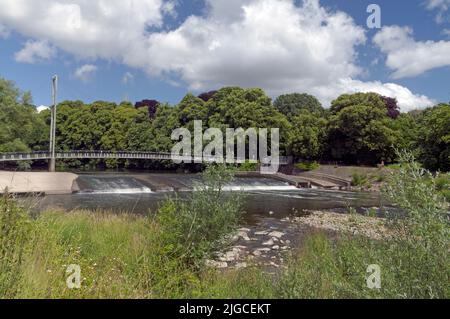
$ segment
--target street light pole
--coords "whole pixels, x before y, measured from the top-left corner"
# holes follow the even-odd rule
[[[58,78],[56,74],[52,79],[52,102],[53,104],[51,108],[51,115],[50,138],[50,150],[51,157],[49,163],[49,171],[51,172],[55,172],[56,168],[56,156],[55,152],[56,138],[56,125],[57,103],[57,90]]]

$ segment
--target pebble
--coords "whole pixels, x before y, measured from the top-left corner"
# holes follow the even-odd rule
[[[247,266],[247,263],[245,262],[240,263],[236,264],[235,268],[239,269],[244,268],[248,267]]]
[[[263,243],[261,244],[265,246],[270,246],[274,245],[274,241],[271,239]]]
[[[271,248],[274,250],[279,250],[280,248],[280,246],[276,245]]]
[[[238,237],[240,237],[246,241],[250,241],[250,239],[247,233],[248,232],[242,231],[241,230],[238,234]]]
[[[207,260],[206,263],[207,266],[216,268],[221,269],[227,268],[228,267],[228,263],[226,262],[220,262],[212,260]]]
[[[277,231],[272,231],[274,232],[269,233],[269,236],[277,238],[280,238],[284,236],[285,234],[281,232]]]

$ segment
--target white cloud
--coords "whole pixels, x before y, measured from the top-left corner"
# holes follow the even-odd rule
[[[74,76],[78,79],[84,82],[88,82],[98,69],[95,65],[89,64],[87,64],[80,67],[74,72]]]
[[[36,108],[37,112],[39,113],[45,110],[49,109],[49,107],[47,106],[42,105],[37,107]]]
[[[127,72],[123,75],[122,82],[125,85],[127,85],[134,80],[134,75],[132,73],[128,72]]]
[[[450,66],[450,41],[415,41],[412,35],[412,31],[409,27],[390,26],[384,28],[376,34],[373,41],[387,56],[386,65],[394,71],[392,77],[397,79],[407,77],[413,77],[424,73],[430,70],[441,67]]]
[[[61,49],[81,57],[126,60],[128,51],[138,49],[143,46],[144,37],[147,27],[152,26],[157,27],[162,25],[163,19],[163,10],[168,10],[164,4],[163,0],[98,0],[94,1],[82,0],[42,0],[38,1],[32,0],[0,0],[0,22],[24,35],[38,39],[46,39]]]
[[[204,17],[191,16],[178,28],[169,32],[154,33],[149,36],[147,51],[136,57],[151,75],[165,75],[178,74],[194,91],[227,85],[255,86],[262,87],[275,94],[295,88],[304,90],[314,86],[333,83],[338,78],[356,76],[362,72],[355,62],[357,57],[356,46],[365,42],[364,30],[355,24],[351,17],[341,12],[332,13],[327,11],[315,0],[307,0],[299,8],[291,1],[262,0],[257,1],[227,1],[209,1],[208,14]]]
[[[366,42],[365,31],[346,13],[328,10],[321,6],[318,0],[305,0],[299,5],[295,5],[293,0],[205,0],[208,8],[199,16],[190,16],[175,29],[165,31],[163,27],[164,15],[174,15],[177,1],[147,0],[100,0],[96,1],[78,0],[19,0],[0,0],[0,21],[12,29],[26,36],[47,40],[53,45],[82,59],[87,57],[91,62],[98,58],[112,60],[146,71],[150,76],[160,77],[171,83],[186,83],[191,90],[206,90],[228,85],[238,85],[244,87],[261,87],[273,96],[287,92],[308,92],[317,95],[325,105],[340,94],[352,90],[357,83],[359,88],[364,82],[355,80],[365,72],[358,64],[357,48]],[[419,105],[425,101],[420,97],[410,92],[409,99],[401,99],[405,110],[413,104]],[[370,82],[371,87],[386,89],[390,84]],[[406,88],[398,86],[390,91],[399,97]],[[148,27],[153,27],[151,33]]]
[[[450,37],[450,29],[447,28],[443,30],[442,33],[442,34]]]
[[[448,16],[446,16],[447,11],[450,9],[450,0],[426,0],[426,8],[429,10],[437,10],[438,12],[436,16],[436,22],[439,23],[443,23],[447,21],[448,21]]]
[[[411,110],[425,108],[436,104],[436,101],[433,100],[424,95],[415,94],[405,87],[394,83],[383,83],[379,81],[373,81],[365,82],[348,78],[344,79],[340,79],[335,85],[324,87],[316,87],[313,92],[319,96],[323,96],[326,102],[328,103],[339,95],[345,93],[368,92],[374,92],[386,96],[396,98],[402,111],[406,112]]]
[[[48,60],[56,56],[56,49],[49,44],[48,42],[44,41],[27,41],[22,49],[16,53],[14,57],[17,62],[24,63],[35,63],[44,60]]]

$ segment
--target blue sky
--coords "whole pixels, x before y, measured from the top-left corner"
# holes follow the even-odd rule
[[[318,96],[325,106],[340,94],[355,91],[373,91],[397,97],[404,111],[450,100],[450,0],[308,0],[304,1],[284,0],[169,0],[92,1],[78,0],[0,0],[0,76],[14,81],[21,89],[31,91],[36,105],[48,105],[50,101],[50,80],[53,74],[58,74],[60,79],[60,99],[82,100],[88,102],[103,100],[119,102],[127,99],[133,102],[147,98],[176,103],[188,92],[200,93],[226,85],[237,85],[247,87],[261,87],[274,97],[282,93],[307,92]],[[366,24],[367,16],[366,8],[373,2],[381,7],[381,29],[369,29]]]

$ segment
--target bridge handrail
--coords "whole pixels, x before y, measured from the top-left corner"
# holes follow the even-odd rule
[[[91,154],[93,158],[102,158],[102,155],[107,155],[107,158],[114,157],[116,154],[118,158],[133,158],[133,155],[139,156],[137,159],[147,156],[164,157],[159,160],[167,160],[166,156],[172,158],[172,153],[167,152],[147,151],[134,151],[100,150],[61,150],[56,152],[56,158],[78,158],[78,155],[85,156],[89,159]],[[9,160],[12,161],[20,160],[47,159],[51,158],[51,153],[48,151],[34,151],[30,152],[18,152],[0,153],[0,160],[5,161]],[[194,159],[199,158],[194,154],[188,157],[181,155],[177,155],[176,158],[179,159],[189,158]],[[258,160],[263,164],[268,164],[270,157],[265,157]],[[206,156],[202,155],[201,158],[206,160],[210,159],[212,160],[216,158],[215,156]],[[280,156],[280,165],[287,161],[288,157]]]

